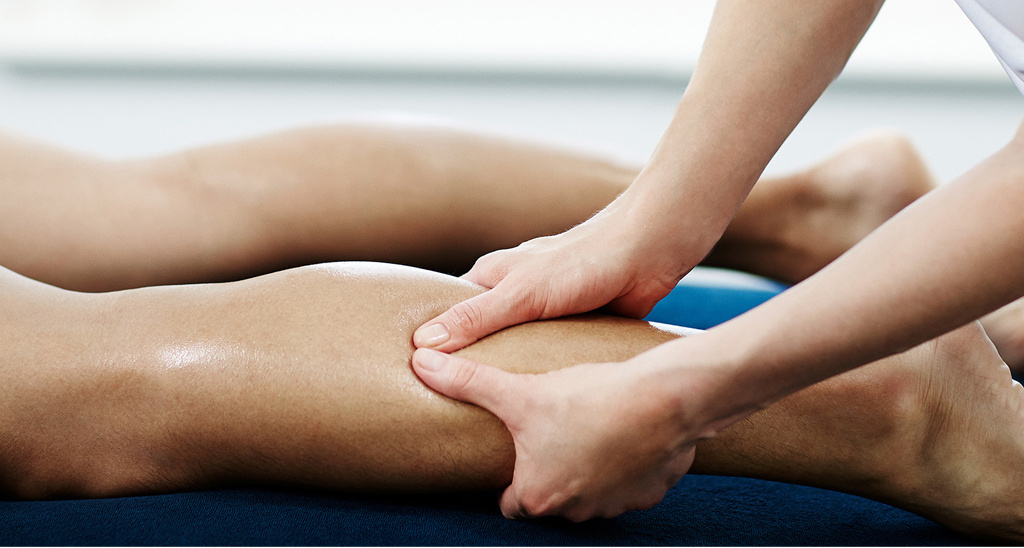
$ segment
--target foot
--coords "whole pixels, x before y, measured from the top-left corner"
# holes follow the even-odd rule
[[[982,318],[981,323],[997,349],[1001,358],[1005,361],[1012,371],[1016,373],[1024,371],[1024,299],[1019,299]]]
[[[898,441],[874,456],[887,485],[883,496],[870,495],[933,520],[959,532],[979,536],[1024,543],[1024,388],[1010,377],[1010,372],[976,322],[898,356],[899,364],[881,362],[872,365],[878,374],[884,365],[903,387],[895,399],[901,400],[898,426],[889,439]]]
[[[790,283],[799,282],[824,267],[902,209],[934,187],[934,183],[923,161],[907,138],[896,132],[873,132],[846,146],[816,166],[793,176],[760,182],[755,188],[716,248],[708,258],[713,265],[739,269]]]

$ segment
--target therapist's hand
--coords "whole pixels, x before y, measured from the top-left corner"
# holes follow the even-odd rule
[[[413,340],[415,346],[451,352],[506,327],[524,322],[586,312],[607,305],[612,312],[635,318],[644,317],[657,302],[668,294],[682,276],[700,260],[707,251],[703,246],[696,246],[689,261],[684,253],[669,252],[659,246],[661,239],[652,238],[633,227],[610,207],[588,221],[561,234],[534,239],[512,249],[497,251],[480,258],[463,279],[492,289],[455,305],[439,316],[425,323],[416,330]]]
[[[637,365],[629,362],[580,365],[541,375],[515,374],[428,349],[418,349],[413,356],[414,371],[428,386],[445,395],[479,405],[499,417],[513,436],[516,456],[513,480],[501,497],[501,511],[507,518],[523,518],[558,515],[577,522],[596,517],[612,517],[627,511],[652,507],[682,478],[692,464],[697,436],[687,429],[686,413],[680,409],[681,398],[658,377],[638,374]],[[700,398],[682,398],[696,404]]]

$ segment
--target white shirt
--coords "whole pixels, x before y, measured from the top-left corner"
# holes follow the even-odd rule
[[[1010,78],[1019,90],[1024,94],[1024,1],[1018,0],[956,0],[960,7],[986,40]]]

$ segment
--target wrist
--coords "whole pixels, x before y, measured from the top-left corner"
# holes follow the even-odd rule
[[[617,216],[621,219],[621,224],[632,238],[632,243],[639,256],[657,259],[660,264],[653,266],[659,270],[673,270],[679,279],[703,260],[720,239],[746,194],[735,196],[726,195],[723,189],[705,189],[692,180],[678,177],[673,181],[663,174],[659,166],[650,165],[613,204],[618,206]]]
[[[649,206],[650,197],[627,191],[588,222],[602,223],[605,227],[600,229],[607,248],[620,251],[622,264],[630,265],[640,276],[661,278],[670,288],[703,259],[720,237],[720,232],[705,224],[699,230],[686,228],[690,223],[677,219],[678,215],[669,218],[661,208]]]

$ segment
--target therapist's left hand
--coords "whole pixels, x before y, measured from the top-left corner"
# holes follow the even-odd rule
[[[599,517],[612,517],[630,510],[651,508],[661,500],[667,491],[685,475],[693,461],[696,436],[687,433],[687,423],[678,406],[681,399],[656,378],[640,374],[635,363],[608,363],[579,365],[541,375],[515,374],[422,347],[413,356],[414,370],[424,383],[442,394],[484,407],[502,420],[513,437],[516,457],[513,480],[501,497],[501,511],[507,517],[516,519],[555,515],[578,521]]]

